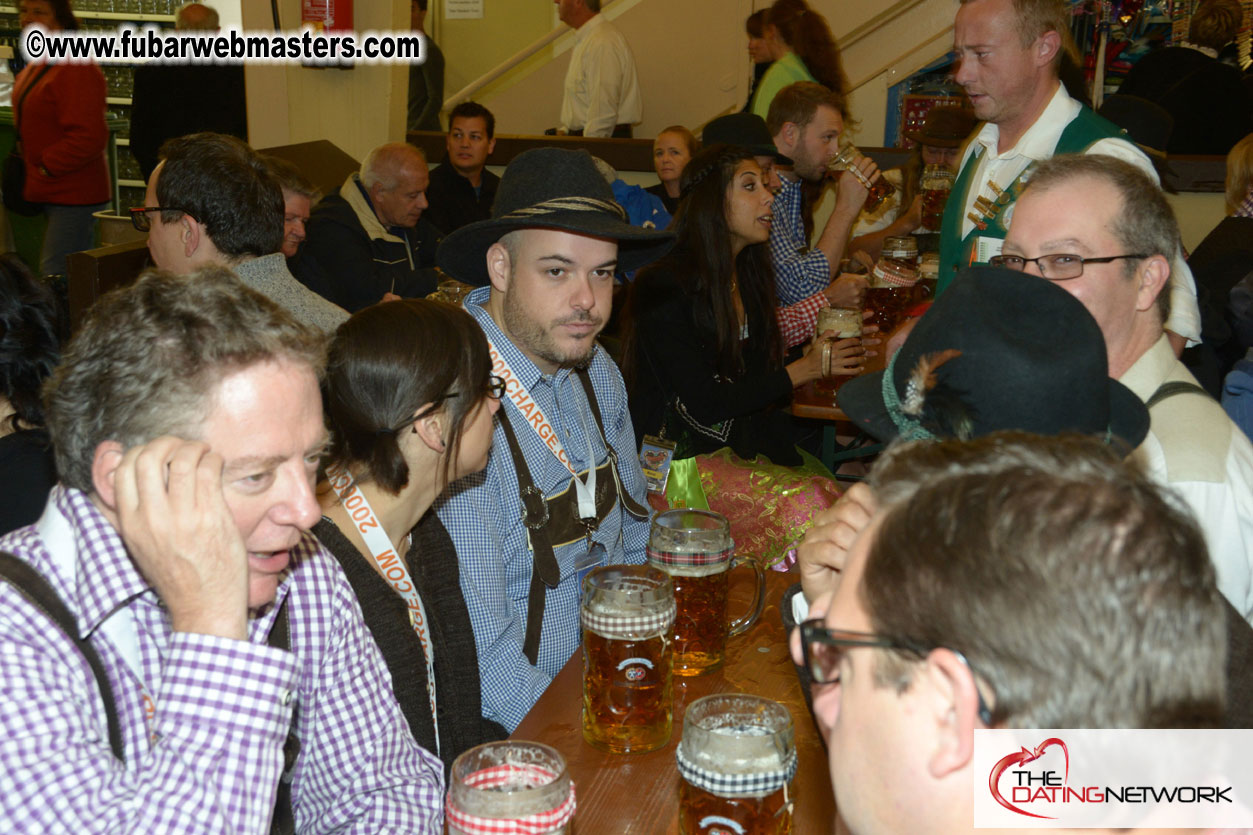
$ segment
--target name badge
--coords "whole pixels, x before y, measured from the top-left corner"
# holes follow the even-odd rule
[[[1004,239],[985,236],[976,237],[975,256],[974,263],[986,263],[993,257],[1001,254],[1004,243]]]
[[[648,492],[664,495],[669,474],[676,448],[676,443],[653,436],[645,436],[642,443],[639,457]]]

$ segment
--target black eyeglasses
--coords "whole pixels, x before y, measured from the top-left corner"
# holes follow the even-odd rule
[[[851,648],[874,648],[895,650],[907,653],[920,659],[925,658],[931,649],[913,641],[897,639],[865,632],[827,628],[820,617],[802,622],[799,626],[804,666],[816,684],[839,683],[839,665],[845,650]],[[986,726],[991,727],[993,718],[976,680],[975,687],[978,700],[977,710],[979,718]],[[974,674],[973,667],[961,651],[950,648],[946,648],[962,661]]]
[[[151,227],[151,219],[148,213],[160,211],[177,211],[196,219],[194,215],[187,210],[174,207],[132,207],[128,210],[134,228],[140,232],[148,232]]]
[[[1108,263],[1122,259],[1143,259],[1151,256],[1142,254],[1127,254],[1103,257],[1086,258],[1073,254],[1050,254],[1032,258],[1025,258],[1015,255],[1000,255],[991,257],[988,262],[991,266],[1007,268],[1016,271],[1024,271],[1028,263],[1037,263],[1042,277],[1051,280],[1065,280],[1077,278],[1083,275],[1085,264],[1098,263]]]
[[[390,431],[397,432],[413,424],[413,422],[436,410],[447,400],[459,396],[460,392],[453,391],[445,394],[433,401],[424,409],[397,426],[391,428]],[[502,378],[496,375],[489,375],[485,394],[499,401],[504,396],[506,389],[506,383]]]

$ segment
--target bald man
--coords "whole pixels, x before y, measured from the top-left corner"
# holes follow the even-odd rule
[[[437,280],[433,262],[439,233],[422,215],[427,206],[426,193],[430,180],[426,159],[418,149],[403,142],[380,145],[368,153],[359,171],[348,178],[337,194],[326,197],[315,207],[308,223],[306,242],[289,266],[299,281],[351,313],[378,302],[386,296],[424,297],[436,289]]]

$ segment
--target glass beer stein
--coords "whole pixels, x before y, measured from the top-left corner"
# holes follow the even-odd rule
[[[664,746],[670,739],[672,718],[672,674],[675,603],[674,588],[669,575],[650,566],[612,565],[593,569],[583,580],[581,616],[584,663],[583,707],[583,736],[590,745],[612,753],[645,752]]]
[[[920,182],[922,201],[921,223],[923,228],[932,232],[940,232],[945,205],[955,179],[953,171],[943,165],[931,164],[925,166]]]
[[[450,774],[446,813],[449,835],[485,835],[504,832],[524,832],[536,835],[567,835],[575,809],[575,788],[568,775],[565,760],[558,751],[541,743],[518,740],[484,743],[464,752],[454,761]]]
[[[863,319],[862,310],[850,308],[841,308],[825,307],[819,310],[816,322],[816,337],[820,338],[828,331],[835,331],[838,339],[862,336]]]
[[[679,832],[683,835],[720,835],[732,833],[760,835],[784,835],[792,832],[792,808],[791,785],[797,763],[792,719],[787,709],[773,700],[746,694],[726,693],[703,697],[687,707],[681,739],[676,754],[680,776],[679,797]]]
[[[675,676],[694,676],[714,669],[723,663],[727,637],[745,632],[758,619],[764,604],[764,574],[761,564],[755,560],[735,555],[728,521],[719,513],[704,510],[676,509],[657,514],[652,523],[647,551],[649,564],[669,574],[673,583],[676,604],[673,665]],[[755,578],[754,596],[748,612],[727,625],[727,606],[730,570],[738,564],[752,567]]]
[[[870,191],[863,205],[867,211],[874,211],[889,196],[896,192],[898,188],[881,175],[873,184],[862,174],[856,163],[864,154],[851,142],[841,139],[839,143],[840,150],[827,165],[830,171],[841,172],[847,170],[851,171],[861,184]]]
[[[879,326],[881,333],[888,333],[903,319],[906,311],[914,302],[916,293],[915,286],[918,280],[918,274],[911,260],[885,256],[876,263],[872,273],[870,285],[866,293],[866,304],[875,312],[870,322]]]

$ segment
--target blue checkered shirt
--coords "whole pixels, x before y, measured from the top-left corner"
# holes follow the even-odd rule
[[[582,540],[554,549],[560,569],[560,585],[547,591],[537,664],[533,667],[522,653],[528,607],[527,598],[533,563],[527,529],[523,523],[518,481],[503,429],[497,425],[486,470],[459,482],[437,511],[456,545],[461,571],[461,582],[475,636],[481,676],[483,714],[512,732],[579,645],[579,592],[574,565],[587,549]],[[479,288],[470,294],[465,305],[553,424],[575,469],[582,475],[590,464],[597,467],[608,458],[579,380],[570,368],[546,376],[506,338],[483,307],[491,288]],[[607,438],[618,454],[623,488],[641,504],[645,502],[645,485],[634,445],[634,436],[623,379],[615,364],[598,345],[588,371],[601,408]],[[497,420],[510,419],[536,488],[549,497],[569,487],[573,478],[506,397]],[[626,514],[619,502],[593,535],[594,541],[604,546],[609,563],[644,563],[649,525]],[[595,462],[588,462],[588,436],[592,438]]]
[[[124,744],[124,765],[110,751],[104,705],[88,663],[72,644],[10,584],[0,581],[0,790],[0,832],[267,833],[294,709],[301,747],[291,786],[297,832],[442,833],[442,765],[414,742],[390,688],[390,678],[341,569],[310,534],[302,538],[276,596],[286,600],[291,652],[266,646],[278,605],[249,620],[249,641],[171,631],[168,613],[133,564],[118,533],[82,491],[57,486],[49,499],[68,523],[71,535],[55,547],[73,549],[76,577],[65,577],[43,534],[45,520],[0,538],[0,548],[26,560],[54,586],[101,657],[113,692]],[[132,614],[141,675],[156,704],[150,738],[138,679],[102,622]]]
[[[830,265],[824,252],[811,245],[805,234],[802,212],[802,181],[782,179],[782,189],[776,194],[772,207],[773,220],[769,240],[771,259],[775,273],[778,302],[780,306],[796,304],[825,289],[831,282]]]

